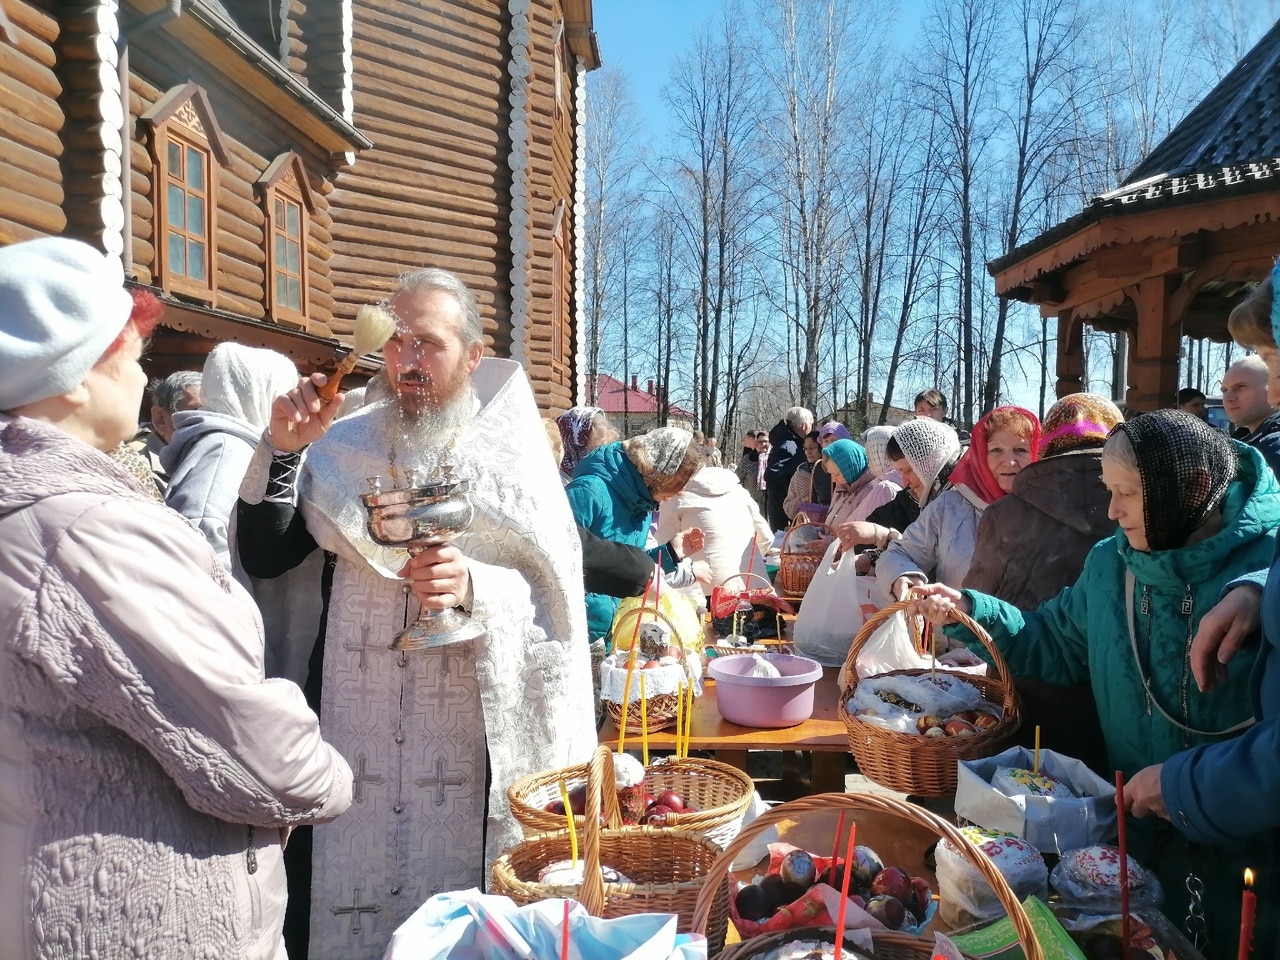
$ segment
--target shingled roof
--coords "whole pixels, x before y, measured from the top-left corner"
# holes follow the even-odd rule
[[[1227,75],[1135,168],[1125,182],[1126,187],[1154,176],[1208,171],[1220,167],[1280,157],[1280,20],[1264,36]]]
[[[1280,188],[1280,20],[1224,78],[1134,169],[1120,187],[1093,198],[1081,212],[1052,227],[1007,254],[987,263],[993,276],[1087,226],[1107,218],[1148,210],[1217,200],[1258,191],[1272,191]]]

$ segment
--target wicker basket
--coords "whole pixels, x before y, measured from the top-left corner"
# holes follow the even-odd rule
[[[921,796],[938,797],[954,794],[957,786],[957,762],[994,755],[1010,743],[1020,724],[1017,698],[1007,663],[984,629],[968,616],[956,610],[955,619],[973,632],[991,654],[996,676],[981,677],[969,674],[952,674],[977,687],[986,700],[1002,707],[1000,722],[987,730],[967,738],[930,737],[898,732],[865,721],[848,711],[847,704],[857,688],[856,659],[861,649],[884,620],[907,608],[910,601],[899,601],[882,608],[864,622],[848,651],[845,666],[846,683],[837,709],[845,726],[850,748],[861,772],[871,780],[894,791]],[[882,676],[921,676],[931,674],[926,668],[888,672]]]
[[[789,527],[780,546],[779,567],[775,583],[781,595],[789,597],[802,597],[806,591],[823,559],[823,553],[794,552],[788,550],[788,544],[794,532],[804,527],[817,527],[825,533],[831,532],[825,523],[799,523]]]
[[[755,652],[763,652],[769,648],[764,642],[758,641],[744,647],[738,647],[717,643],[707,643],[703,650],[715,656],[724,656]],[[741,580],[744,589],[752,589],[756,586],[761,586],[777,595],[773,584],[764,576],[749,571],[731,575],[720,584],[721,588],[727,587],[733,580]],[[783,628],[779,617],[777,625],[777,635],[774,646],[783,642]],[[714,625],[716,618],[708,611],[708,621]],[[758,585],[752,582],[759,581]]]
[[[665,693],[646,697],[644,702],[647,715],[647,729],[651,732],[663,730],[675,724],[679,707],[678,694]],[[639,618],[647,614],[654,620],[661,620],[671,632],[671,642],[681,650],[679,656],[687,677],[689,671],[686,659],[691,653],[681,640],[674,624],[662,611],[654,607],[638,607],[622,615],[620,619],[632,616]],[[625,714],[625,729],[627,733],[640,734],[644,728],[641,716],[641,701],[637,699],[628,703]],[[620,730],[624,727],[623,706],[604,697],[602,701],[606,714]],[[633,679],[638,696],[639,681],[638,674]]]
[[[601,784],[613,784],[612,754],[607,747],[598,749],[588,767],[587,803],[582,842],[585,881],[578,887],[553,886],[536,882],[542,868],[570,857],[570,838],[565,830],[524,840],[493,863],[489,893],[508,896],[520,906],[548,898],[569,897],[579,900],[592,916],[610,918],[643,913],[676,914],[678,931],[692,931],[694,911],[721,849],[710,840],[688,831],[646,827],[600,828],[601,800]],[[715,889],[708,892],[700,930],[706,932],[711,951],[718,952],[724,945],[728,921],[728,880],[718,874]],[[604,883],[601,876],[601,864],[612,867],[631,879],[629,883]]]
[[[719,847],[725,847],[738,832],[744,814],[750,805],[755,788],[754,782],[745,772],[722,762],[693,758],[665,758],[650,765],[646,770],[646,782],[649,792],[656,796],[667,790],[672,790],[699,808],[696,812],[668,814],[665,827],[704,835]]]
[[[774,807],[749,824],[724,851],[715,863],[695,907],[693,922],[694,932],[702,932],[716,917],[716,901],[712,895],[730,874],[731,864],[760,833],[772,826],[808,814],[833,811],[874,812],[892,815],[924,827],[954,845],[990,884],[1018,934],[1026,960],[1045,960],[1029,919],[1013,891],[995,865],[954,826],[932,813],[905,801],[875,795],[828,793],[800,799]],[[876,960],[929,960],[932,954],[933,937],[918,937],[895,931],[874,931],[873,936]],[[718,954],[718,960],[745,960],[788,940],[809,938],[834,940],[834,928],[799,928],[762,935],[734,945]]]
[[[655,795],[672,789],[700,809],[692,813],[670,814],[664,827],[648,829],[671,829],[702,834],[723,848],[735,835],[754,792],[754,783],[745,772],[718,761],[692,758],[665,758],[652,763],[646,770],[647,791]],[[589,763],[526,776],[508,787],[507,796],[514,817],[521,825],[527,838],[563,830],[566,823],[565,815],[549,813],[544,806],[560,798],[559,784],[563,781],[570,790],[587,782]],[[600,806],[610,829],[641,829],[623,825],[614,790],[605,789]],[[584,830],[585,816],[575,817],[579,831]],[[611,752],[606,745],[596,749]]]

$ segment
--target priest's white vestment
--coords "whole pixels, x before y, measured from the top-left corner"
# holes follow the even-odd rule
[[[450,456],[455,478],[469,481],[476,520],[454,543],[468,559],[473,595],[470,613],[488,626],[488,638],[431,651],[395,652],[388,647],[395,634],[418,614],[418,604],[401,580],[389,578],[405,564],[405,552],[382,549],[368,538],[360,495],[369,491],[365,478],[390,475],[399,426],[393,405],[372,403],[335,422],[326,435],[307,450],[298,481],[299,506],[317,543],[337,556],[328,608],[320,714],[322,734],[345,756],[355,773],[355,801],[347,814],[314,832],[310,960],[378,960],[396,927],[433,893],[485,885],[488,864],[522,836],[506,801],[506,787],[525,774],[587,760],[595,741],[580,550],[574,524],[527,380],[518,362],[486,358],[472,375],[480,410],[462,427]],[[421,461],[412,450],[395,449],[396,470]]]

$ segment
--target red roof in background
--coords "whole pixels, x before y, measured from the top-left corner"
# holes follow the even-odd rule
[[[608,375],[601,374],[596,377],[596,405],[609,414],[628,412],[634,414],[658,413],[659,398],[655,390],[653,379],[647,381],[645,390],[638,389],[637,377],[632,377],[633,386],[629,388],[622,382]],[[668,406],[668,414],[673,416],[692,419],[694,415],[674,404]]]

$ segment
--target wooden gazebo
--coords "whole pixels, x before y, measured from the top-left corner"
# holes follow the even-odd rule
[[[1227,341],[1226,319],[1245,285],[1266,277],[1280,250],[1280,26],[1279,22],[1141,163],[1119,189],[1097,197],[1081,212],[988,265],[998,295],[1038,305],[1043,317],[1057,316],[1057,396],[1080,391],[1083,371],[1083,324],[1128,336],[1127,406],[1134,410],[1148,410],[1175,404],[1181,336]]]

